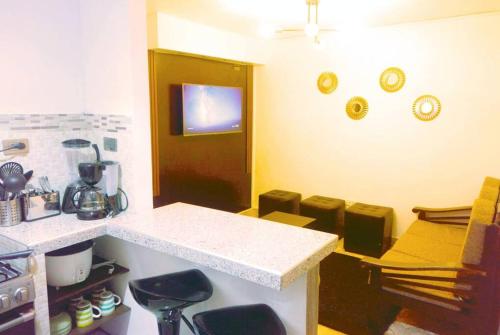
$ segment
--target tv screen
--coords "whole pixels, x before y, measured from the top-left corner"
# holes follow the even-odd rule
[[[209,134],[241,132],[242,128],[241,124],[242,120],[242,89],[238,87],[230,87],[188,84],[182,84],[183,114],[183,132],[184,136]]]

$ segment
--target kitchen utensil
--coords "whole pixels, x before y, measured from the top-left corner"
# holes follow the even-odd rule
[[[76,209],[77,218],[81,220],[95,220],[105,218],[108,214],[108,204],[106,196],[99,189],[95,187],[86,186],[76,192],[73,199],[74,203],[73,204]]]
[[[92,291],[91,296],[91,300],[92,304],[97,305],[98,303],[98,299],[100,294],[107,291],[105,286],[99,286]]]
[[[54,192],[38,194],[29,192],[21,198],[22,205],[23,221],[30,222],[46,218],[59,215],[61,214],[60,197],[58,191]]]
[[[112,292],[106,290],[97,294],[93,295],[93,298],[95,298],[95,302],[94,304],[98,306],[102,312],[102,316],[107,316],[112,314],[115,310],[115,306],[116,306],[120,305],[122,301],[120,297]]]
[[[78,169],[81,180],[90,186],[97,184],[101,180],[104,168],[103,164],[99,162],[87,162],[78,164]]]
[[[97,185],[100,189],[101,188],[106,195],[111,196],[118,194],[119,183],[119,179],[120,165],[117,161],[103,161],[101,162],[104,166],[102,178]]]
[[[99,149],[97,144],[92,144],[93,149],[95,150],[96,156],[96,161],[99,162],[101,161],[101,158]]]
[[[6,227],[7,226],[12,226],[16,225],[20,223],[22,218],[21,203],[19,198],[10,200],[0,201],[0,226]]]
[[[68,334],[71,330],[72,325],[72,321],[70,315],[66,312],[61,312],[55,316],[50,318],[50,334],[53,335],[64,335]]]
[[[39,182],[44,192],[49,193],[53,192],[52,188],[51,187],[50,183],[47,176],[43,176],[39,178]]]
[[[73,183],[72,183],[66,187],[62,203],[62,211],[67,214],[72,214],[77,212],[77,210],[74,204],[75,203],[73,199],[76,193],[81,189],[85,187],[86,187],[86,185],[83,181],[79,180]]]
[[[103,174],[102,178],[97,185],[97,187],[101,188],[103,192],[107,197],[110,209],[111,216],[113,217],[124,211],[128,208],[128,198],[126,194],[119,186],[120,163],[113,161],[103,161],[101,162],[104,166]]]
[[[31,170],[29,171],[25,173],[24,172],[24,176],[27,182],[28,181],[31,179],[31,178],[33,174],[33,170]]]
[[[93,324],[93,320],[102,316],[102,312],[101,312],[100,308],[94,305],[89,301],[84,299],[79,302],[76,306],[75,316],[76,322],[78,328],[84,328],[89,326]],[[94,314],[94,310],[98,311]]]
[[[9,175],[12,174],[23,174],[23,168],[19,163],[13,162],[8,162],[0,166],[0,178],[3,179]]]
[[[90,272],[92,264],[92,250],[94,243],[91,239],[74,245],[53,251],[46,254],[45,258],[46,262],[47,284],[51,286],[60,287],[72,285],[86,280]]]
[[[15,194],[16,194],[25,188],[27,182],[26,179],[23,174],[11,174],[6,176],[4,180],[3,180],[6,193],[7,192],[11,192]]]
[[[86,162],[94,160],[94,151],[90,146],[91,142],[86,140],[80,139],[70,139],[62,142],[67,162],[67,169],[70,174],[70,182],[72,183],[78,180],[78,164],[82,162]]]

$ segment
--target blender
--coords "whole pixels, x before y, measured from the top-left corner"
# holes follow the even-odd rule
[[[66,187],[63,198],[62,211],[67,214],[77,213],[77,210],[73,202],[73,198],[77,191],[86,185],[79,177],[78,167],[80,163],[86,162],[94,160],[95,155],[94,151],[91,147],[91,142],[83,139],[70,139],[62,142],[67,160],[68,169],[70,176],[70,184]]]

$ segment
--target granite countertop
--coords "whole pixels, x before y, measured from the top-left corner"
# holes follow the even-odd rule
[[[13,227],[0,228],[1,234],[34,249],[37,254],[44,253],[85,240],[101,236],[108,235],[178,257],[268,287],[279,290],[286,287],[303,274],[313,267],[334,250],[338,236],[329,234],[207,208],[181,203],[177,203],[145,212],[139,213],[124,213],[116,218],[96,221],[79,221],[72,215],[63,215],[31,223],[25,222]]]

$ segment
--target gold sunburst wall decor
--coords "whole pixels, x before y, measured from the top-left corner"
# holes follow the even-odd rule
[[[362,97],[358,96],[352,98],[347,102],[346,107],[346,112],[349,117],[354,120],[359,120],[365,117],[368,111],[368,103],[366,99]]]
[[[441,110],[441,103],[437,97],[430,95],[422,95],[415,100],[413,104],[413,113],[415,117],[422,121],[429,121],[433,120],[440,114]]]
[[[317,83],[318,88],[321,93],[325,94],[329,94],[331,93],[337,88],[338,84],[338,79],[335,73],[331,72],[322,72],[318,78]]]
[[[379,80],[381,88],[384,90],[391,93],[399,91],[403,87],[405,83],[406,77],[404,72],[400,68],[394,67],[390,67],[385,70],[382,73]]]

